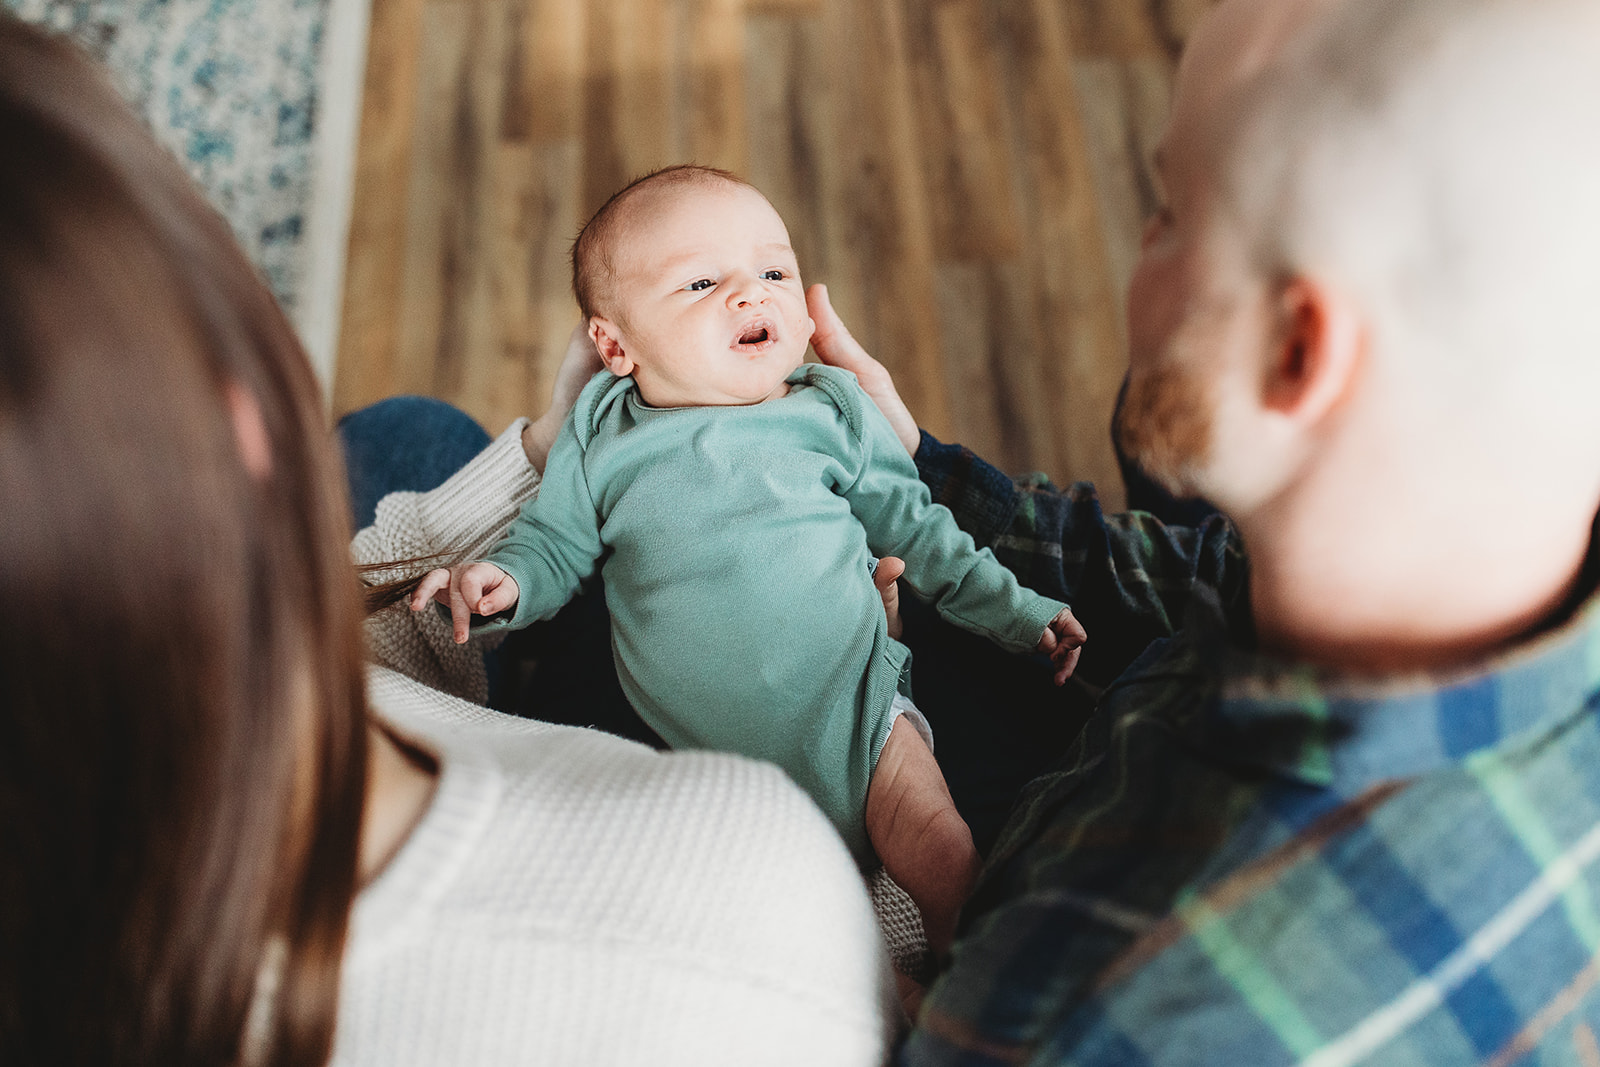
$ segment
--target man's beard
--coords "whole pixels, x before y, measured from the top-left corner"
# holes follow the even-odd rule
[[[1199,375],[1171,356],[1147,374],[1130,376],[1116,422],[1117,441],[1122,450],[1152,478],[1173,494],[1182,497],[1204,496],[1200,481],[1212,438],[1212,411],[1209,394]]]

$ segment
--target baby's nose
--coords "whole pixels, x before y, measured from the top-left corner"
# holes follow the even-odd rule
[[[765,300],[766,295],[765,291],[758,278],[742,277],[733,281],[728,290],[730,303],[736,307],[743,307],[752,306]]]

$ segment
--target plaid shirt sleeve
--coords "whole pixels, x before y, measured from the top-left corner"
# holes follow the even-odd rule
[[[1197,528],[1169,526],[1145,512],[1105,516],[1092,483],[1078,482],[1062,491],[1041,474],[1014,480],[961,446],[944,444],[924,431],[914,460],[935,501],[947,507],[980,547],[988,547],[1029,588],[1068,603],[1090,635],[1079,668],[1080,676],[1100,686],[1114,678],[1155,639],[1173,635],[1188,610],[1193,592],[1200,586],[1210,590],[1235,626],[1248,627],[1247,564],[1236,534],[1226,519],[1216,515]]]

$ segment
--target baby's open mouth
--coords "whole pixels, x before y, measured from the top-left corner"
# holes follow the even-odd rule
[[[758,319],[745,325],[741,330],[736,339],[736,346],[745,349],[757,349],[765,347],[774,341],[774,330],[772,325],[768,320]]]

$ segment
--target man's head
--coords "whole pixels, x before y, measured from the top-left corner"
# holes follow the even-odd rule
[[[1600,317],[1591,312],[1600,288],[1600,199],[1591,191],[1600,163],[1600,9],[1585,0],[1227,0],[1200,27],[1179,72],[1171,122],[1158,162],[1168,204],[1148,228],[1129,298],[1130,383],[1120,431],[1124,445],[1164,482],[1209,496],[1241,520],[1314,484],[1326,495],[1360,477],[1369,493],[1402,493],[1455,460],[1496,476],[1542,455],[1563,467],[1549,476],[1593,494],[1600,479],[1600,439],[1589,396],[1600,383]]]
[[[574,288],[601,358],[614,374],[633,375],[646,402],[660,407],[755,404],[779,393],[787,376],[802,363],[814,326],[806,311],[804,290],[786,228],[771,204],[756,189],[725,171],[681,165],[647,175],[617,193],[585,226],[573,248]]]

